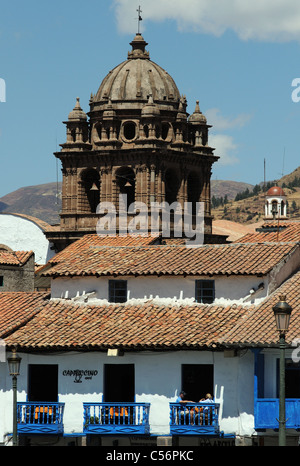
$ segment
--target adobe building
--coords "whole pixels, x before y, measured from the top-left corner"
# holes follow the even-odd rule
[[[212,235],[212,221],[210,199],[210,182],[212,166],[217,159],[208,143],[208,131],[210,127],[201,111],[197,100],[192,115],[187,114],[187,100],[179,91],[172,77],[161,67],[150,59],[144,38],[139,32],[130,44],[132,48],[126,59],[107,74],[96,93],[91,95],[89,103],[91,109],[87,115],[82,109],[78,98],[75,106],[65,122],[67,135],[66,142],[61,145],[61,151],[54,154],[61,162],[63,175],[62,206],[59,229],[47,232],[46,236],[55,246],[56,251],[60,251],[75,240],[86,234],[95,233],[100,214],[96,207],[101,203],[114,203],[118,216],[120,195],[127,195],[125,208],[128,222],[135,216],[127,210],[133,202],[144,203],[149,214],[153,202],[171,204],[176,201],[183,208],[186,201],[192,206],[193,226],[196,221],[196,203],[201,202],[204,207],[204,243],[218,243],[227,241],[225,236]],[[146,226],[150,232],[151,218]],[[117,218],[117,231],[119,226]]]
[[[34,276],[35,264],[35,257],[33,251],[14,251],[4,244],[0,244],[0,293],[7,292],[33,292],[34,288],[35,274]]]
[[[47,239],[45,235],[48,230],[54,231],[52,230],[59,227],[51,225],[46,222],[34,217],[27,215],[16,213],[0,212],[0,244],[3,244],[13,251],[18,251],[22,250],[27,251],[33,251],[35,256],[35,262],[39,265],[45,265],[55,254],[53,245]]]

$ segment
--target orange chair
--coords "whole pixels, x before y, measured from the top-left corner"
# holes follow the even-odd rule
[[[47,418],[47,414],[50,416],[52,416],[53,412],[53,410],[52,406],[48,407],[49,406],[37,406],[35,409],[35,419],[36,421],[41,420],[39,421],[44,420],[44,423]]]

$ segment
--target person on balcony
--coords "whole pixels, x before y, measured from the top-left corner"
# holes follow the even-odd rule
[[[200,425],[202,425],[204,420],[206,425],[212,423],[212,408],[208,406],[206,406],[207,403],[214,403],[213,397],[210,393],[206,393],[205,398],[200,399],[198,403],[205,403],[204,407],[200,407],[200,412],[198,416],[198,420],[200,421]]]
[[[186,400],[186,396],[187,396],[185,392],[183,391],[182,390],[179,394],[179,395],[176,400],[176,403],[194,403],[194,401],[188,400]]]
[[[179,419],[179,423],[182,424],[188,424],[190,423],[191,415],[193,418],[194,414],[194,410],[187,407],[182,406],[181,408],[180,406],[180,411],[177,413],[180,415]],[[176,403],[180,403],[184,404],[189,403],[195,403],[194,401],[188,400],[186,398],[187,394],[183,391],[182,390],[176,400]]]
[[[214,402],[213,399],[212,395],[209,393],[208,392],[205,396],[205,398],[200,399],[199,402],[212,403]]]

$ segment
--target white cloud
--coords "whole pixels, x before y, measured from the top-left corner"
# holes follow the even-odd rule
[[[236,154],[238,150],[238,145],[234,141],[233,135],[219,134],[218,131],[225,131],[243,127],[248,122],[251,117],[251,114],[240,114],[236,117],[232,118],[224,117],[218,108],[214,108],[204,111],[209,125],[213,125],[209,135],[209,145],[215,148],[215,155],[220,157],[218,164],[223,165],[233,165],[239,163],[239,160]]]
[[[214,130],[222,131],[233,128],[240,127],[244,126],[251,118],[251,114],[241,114],[234,118],[227,118],[221,115],[219,108],[213,108],[205,111],[205,115],[207,119],[208,123],[212,125]]]
[[[215,148],[214,155],[221,157],[218,162],[219,165],[231,165],[238,164],[239,160],[236,155],[237,145],[235,144],[232,136],[221,134],[211,134],[209,137],[209,145]]]
[[[148,21],[161,22],[165,20],[174,20],[177,24],[178,30],[184,32],[208,33],[219,37],[227,30],[233,30],[241,40],[254,40],[275,42],[283,42],[293,40],[300,40],[300,0],[258,0],[250,2],[246,0],[227,0],[223,2],[219,0],[141,0],[137,3],[136,0],[114,0],[114,5],[118,28],[123,33],[136,33],[137,15],[137,4],[141,5],[143,22],[141,23],[142,31]]]

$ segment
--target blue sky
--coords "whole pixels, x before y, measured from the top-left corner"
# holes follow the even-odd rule
[[[89,0],[85,2],[72,0],[12,0],[1,4],[0,29],[0,83],[6,83],[5,102],[0,102],[0,197],[21,187],[56,181],[57,165],[53,154],[66,139],[64,122],[74,106],[78,95],[83,109],[88,112],[90,92],[95,93],[108,72],[127,57],[130,42],[137,31],[137,8],[141,4],[142,14],[141,31],[148,44],[151,59],[167,70],[174,79],[181,93],[187,96],[189,114],[193,112],[196,100],[200,100],[200,108],[212,126],[209,141],[221,159],[213,167],[212,179],[241,181],[254,184],[263,180],[265,158],[267,180],[280,178],[282,174],[290,173],[300,165],[300,102],[292,101],[292,81],[300,75],[300,2],[293,0],[257,0],[251,4],[246,0],[147,0]],[[58,165],[59,181],[62,175]]]

